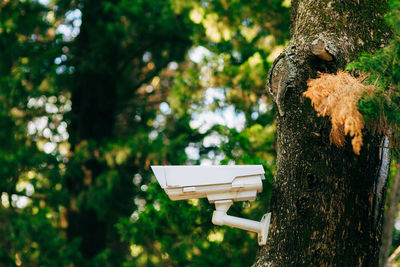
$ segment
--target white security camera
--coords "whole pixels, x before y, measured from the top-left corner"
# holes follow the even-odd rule
[[[151,166],[156,178],[160,185],[166,192],[171,200],[178,200],[198,198],[208,198],[210,203],[215,203],[216,209],[213,214],[212,222],[217,225],[226,225],[258,233],[258,241],[259,245],[265,245],[267,238],[271,215],[270,213],[264,215],[261,222],[250,220],[232,216],[226,214],[228,210],[234,201],[238,201],[255,200],[257,193],[262,191],[262,181],[265,173],[262,165],[229,165],[227,166]]]

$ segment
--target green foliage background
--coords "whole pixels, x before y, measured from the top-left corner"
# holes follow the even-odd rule
[[[265,94],[266,76],[273,61],[283,49],[289,37],[289,1],[274,0],[256,1],[230,0],[217,1],[197,0],[123,0],[119,1],[75,0],[2,0],[0,4],[0,192],[0,266],[248,266],[252,264],[258,247],[255,234],[231,228],[214,226],[211,222],[213,208],[205,199],[171,202],[155,181],[149,165],[166,164],[262,164],[267,174],[263,194],[253,203],[235,203],[230,214],[258,220],[267,209],[275,163],[275,108]],[[381,77],[382,88],[388,85],[398,88],[398,35],[378,56],[364,56],[360,61],[365,70]],[[369,109],[387,95],[378,93],[378,97],[362,103],[366,115]],[[393,0],[391,23],[397,27],[399,3]],[[389,120],[398,123],[398,110],[387,104]],[[377,65],[391,68],[373,68]]]
[[[182,1],[129,0],[115,1],[74,0],[5,0],[0,3],[0,190],[1,194],[0,217],[0,266],[244,266],[252,264],[257,248],[256,235],[239,230],[215,226],[210,222],[213,208],[205,199],[171,202],[155,181],[149,167],[154,164],[263,164],[267,172],[263,195],[255,203],[235,203],[230,214],[259,219],[267,208],[275,160],[274,127],[274,109],[265,95],[265,77],[272,62],[282,49],[288,37],[289,22],[288,1]]]
[[[364,54],[356,61],[351,63],[347,68],[354,71],[362,71],[367,74],[366,83],[375,85],[376,89],[371,95],[364,95],[359,104],[359,108],[368,125],[372,125],[381,133],[391,137],[394,148],[398,145],[400,130],[400,93],[399,89],[400,83],[400,8],[400,2],[396,0],[389,1],[390,10],[386,17],[387,23],[391,26],[393,31],[392,36],[392,40],[384,47],[373,54]],[[396,150],[396,157],[398,157],[398,151]]]

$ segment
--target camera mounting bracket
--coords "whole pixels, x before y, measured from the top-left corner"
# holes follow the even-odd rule
[[[264,215],[260,222],[233,216],[227,215],[227,211],[228,211],[233,202],[232,200],[219,200],[215,201],[215,205],[216,209],[213,213],[212,222],[216,225],[225,225],[241,229],[258,233],[258,241],[259,245],[266,245],[270,223],[271,213],[268,213]]]

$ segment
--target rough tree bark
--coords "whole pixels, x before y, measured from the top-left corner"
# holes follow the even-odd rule
[[[363,135],[364,142],[360,155],[356,155],[351,148],[350,139],[346,139],[346,145],[340,148],[330,143],[329,136],[331,125],[327,118],[317,117],[308,99],[303,98],[302,93],[307,89],[306,80],[316,77],[317,71],[334,73],[356,58],[364,51],[372,51],[380,47],[388,37],[388,30],[383,18],[387,5],[386,1],[302,0],[304,1],[292,1],[291,14],[291,39],[289,45],[272,66],[268,82],[269,91],[279,110],[277,131],[278,145],[277,164],[271,205],[272,219],[267,245],[260,248],[254,266],[376,266],[378,262],[382,222],[382,208],[374,224],[374,205],[375,183],[380,164],[380,150],[381,138],[364,130]]]

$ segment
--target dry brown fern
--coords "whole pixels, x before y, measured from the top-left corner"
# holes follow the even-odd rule
[[[315,79],[311,79],[307,81],[308,90],[302,94],[311,100],[313,106],[319,116],[329,116],[332,124],[332,128],[330,134],[330,140],[339,147],[343,146],[345,142],[345,135],[349,134],[352,138],[352,144],[354,153],[359,154],[363,143],[362,138],[362,130],[364,126],[364,121],[362,116],[358,110],[357,105],[361,96],[362,92],[374,90],[372,86],[364,86],[362,83],[363,77],[357,78],[352,76],[347,72],[338,70],[337,74],[318,73],[319,77]]]

